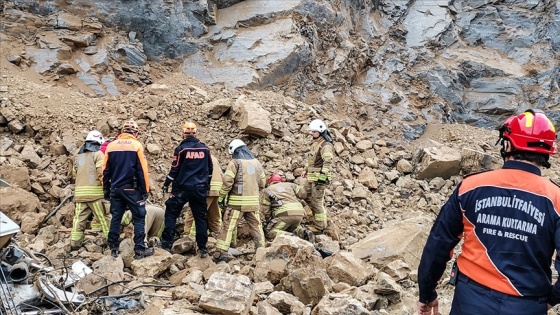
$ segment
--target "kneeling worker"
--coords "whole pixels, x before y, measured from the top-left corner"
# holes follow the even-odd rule
[[[304,188],[294,183],[284,182],[283,178],[278,174],[273,174],[268,180],[268,187],[262,190],[261,195],[261,209],[267,224],[263,225],[266,234],[266,238],[272,240],[278,235],[283,234],[295,235],[312,242],[314,241],[313,233],[309,230],[303,228],[300,224],[305,214],[304,208],[298,198],[303,199],[307,196]]]

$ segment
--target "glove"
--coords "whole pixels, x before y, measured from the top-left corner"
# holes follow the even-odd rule
[[[110,191],[106,190],[104,190],[104,199],[108,201],[110,201]]]
[[[168,185],[164,185],[162,188],[162,193],[164,194],[168,192],[169,185],[168,187]]]
[[[226,207],[225,201],[223,197],[219,197],[218,200],[218,206],[223,209],[224,208]]]
[[[142,193],[142,199],[144,202],[148,200],[149,196],[149,195],[148,193],[144,193],[143,195]]]
[[[166,178],[163,186],[166,187],[167,187],[173,182],[173,178],[172,178],[168,176]]]
[[[326,184],[328,182],[328,178],[326,174],[322,173],[320,173],[317,181],[317,184],[321,184],[319,185]]]

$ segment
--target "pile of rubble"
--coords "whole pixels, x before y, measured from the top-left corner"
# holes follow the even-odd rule
[[[0,114],[1,137],[0,176],[14,185],[2,189],[2,210],[22,227],[15,244],[32,253],[46,255],[58,269],[80,260],[93,271],[76,284],[87,303],[78,310],[92,314],[121,308],[145,308],[144,314],[204,313],[253,314],[276,314],[290,312],[297,314],[339,314],[345,310],[356,310],[356,314],[413,313],[416,305],[416,270],[420,253],[434,215],[465,172],[500,165],[493,144],[498,134],[461,125],[445,125],[429,127],[425,138],[415,142],[399,141],[400,125],[389,113],[373,112],[372,116],[360,114],[360,108],[348,116],[339,117],[317,106],[311,106],[271,92],[236,91],[217,86],[209,87],[175,74],[126,96],[113,99],[92,99],[59,87],[47,87],[16,76],[1,79],[8,91],[3,93]],[[200,126],[200,136],[224,165],[228,160],[226,147],[231,139],[241,137],[259,157],[268,174],[279,171],[289,180],[296,180],[303,167],[305,150],[310,141],[306,132],[307,122],[318,116],[326,119],[335,141],[335,176],[327,191],[326,199],[333,225],[338,229],[338,239],[324,235],[318,237],[318,244],[336,254],[324,260],[309,242],[283,236],[255,253],[251,244],[241,242],[236,259],[227,264],[219,264],[191,255],[188,250],[182,255],[157,250],[155,255],[137,262],[133,260],[133,245],[129,239],[122,243],[122,258],[113,259],[93,231],[87,233],[84,248],[70,254],[68,233],[73,211],[71,199],[73,184],[68,172],[68,162],[90,129],[98,129],[108,136],[114,135],[123,121],[133,116],[140,123],[142,140],[149,161],[152,201],[163,204],[163,197],[157,189],[167,173],[173,148],[180,140],[179,126],[186,120],[192,120]],[[442,306],[448,305],[443,287]],[[474,134],[481,141],[476,143],[471,140]],[[236,292],[231,297],[222,292]],[[558,174],[555,167],[549,175]]]

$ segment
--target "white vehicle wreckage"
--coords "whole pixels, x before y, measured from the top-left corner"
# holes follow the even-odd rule
[[[74,284],[86,275],[93,271],[81,261],[74,262],[71,267],[55,269],[46,255],[37,253],[33,253],[19,247],[12,242],[12,238],[20,231],[20,227],[0,210],[0,315],[16,314],[20,315],[43,314],[69,314],[69,305],[73,309],[86,301],[86,297],[74,289]],[[4,186],[8,185],[0,179],[0,185]]]
[[[75,262],[68,270],[57,270],[51,266],[44,266],[36,255],[10,243],[11,237],[19,231],[19,226],[7,217],[4,213],[0,212],[0,301],[0,315],[17,314],[27,315],[36,314],[63,314],[68,312],[65,305],[71,304],[78,306],[85,301],[85,296],[73,290],[73,285],[84,276],[91,272],[90,268],[80,261]]]

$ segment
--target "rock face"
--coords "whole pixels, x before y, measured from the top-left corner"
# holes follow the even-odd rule
[[[205,83],[223,83],[230,87],[276,87],[291,95],[312,103],[317,99],[334,103],[358,100],[365,105],[389,103],[406,126],[405,137],[415,139],[422,134],[426,121],[471,123],[480,126],[496,126],[504,117],[520,110],[518,103],[526,103],[538,109],[560,101],[554,82],[560,71],[553,57],[560,51],[558,1],[536,0],[523,4],[518,1],[500,3],[472,0],[418,2],[402,1],[381,4],[367,0],[328,2],[309,0],[277,1],[260,0],[180,1],[95,1],[75,0],[57,3],[17,0],[15,9],[7,9],[7,32],[33,34],[40,22],[20,9],[49,16],[46,25],[56,28],[54,32],[41,32],[36,47],[27,47],[25,56],[10,55],[10,62],[25,67],[30,63],[35,71],[48,75],[54,70],[60,76],[76,75],[92,94],[97,96],[116,95],[123,88],[119,81],[129,85],[152,84],[150,69],[145,68],[146,61],[167,57],[184,59],[181,66],[183,72]],[[109,44],[99,44],[107,29],[116,26],[127,31],[129,35]]]

